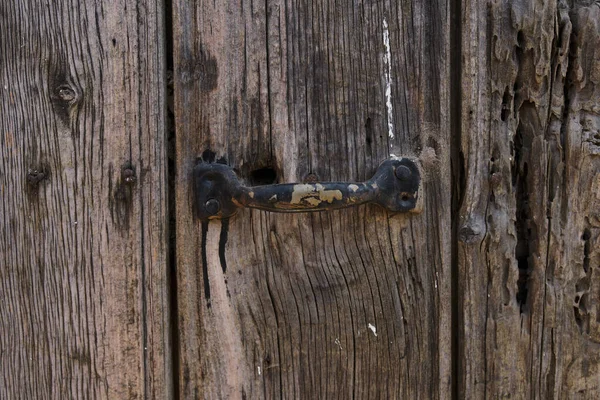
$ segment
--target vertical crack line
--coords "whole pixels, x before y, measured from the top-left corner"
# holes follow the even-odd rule
[[[273,122],[272,97],[270,66],[269,35],[270,29],[269,25],[270,15],[269,4],[268,0],[265,0],[265,40],[266,62],[267,88],[267,99],[269,115],[269,145],[270,153],[269,158],[270,162],[273,162],[273,142],[272,138]]]
[[[515,257],[517,261],[519,273],[516,298],[522,314],[527,309],[529,280],[531,272],[531,267],[530,258],[532,250],[531,245],[534,238],[530,224],[531,212],[529,204],[528,169],[527,159],[523,159],[528,151],[530,139],[525,136],[530,134],[523,132],[523,127],[519,124],[516,134],[513,140],[514,155],[513,176],[513,186],[516,199],[515,222],[515,227],[517,239],[517,244],[515,250]]]
[[[163,50],[165,54],[166,68],[163,80],[165,86],[166,100],[165,109],[166,117],[167,187],[167,216],[168,220],[167,227],[167,283],[169,310],[169,339],[171,360],[171,373],[170,377],[172,388],[171,393],[174,400],[180,400],[179,374],[180,370],[180,347],[178,317],[178,300],[177,295],[178,291],[176,255],[177,234],[175,194],[176,190],[175,184],[176,180],[176,129],[174,109],[174,68],[173,15],[173,9],[172,0],[163,0],[163,36],[165,40]]]
[[[451,170],[451,186],[452,190],[451,201],[451,399],[460,399],[461,389],[461,361],[460,353],[462,326],[461,308],[462,302],[458,287],[460,276],[458,254],[458,230],[460,205],[464,190],[463,174],[464,170],[464,158],[461,150],[462,82],[461,54],[462,50],[462,28],[461,24],[462,0],[451,0],[450,5],[450,23],[449,32],[450,36],[449,51],[451,52],[450,63],[450,118],[451,136],[450,140]]]
[[[227,271],[227,267],[225,251],[226,245],[228,238],[229,222],[229,218],[225,218],[221,220],[221,229],[219,241],[219,256],[220,262],[222,269],[223,274],[225,275]],[[225,280],[226,284],[227,287],[227,280]]]
[[[142,331],[142,371],[144,383],[143,392],[144,399],[149,398],[148,394],[150,385],[148,373],[148,305],[147,283],[146,280],[147,276],[146,271],[147,267],[145,257],[146,257],[144,235],[145,237],[144,217],[145,216],[142,190],[139,193],[140,217],[140,232],[142,233],[140,237],[141,257],[140,267],[141,295],[141,309]],[[136,59],[141,61],[140,48],[140,26],[141,28],[139,2],[136,2],[135,8],[136,22],[136,26],[137,50]],[[142,150],[142,121],[140,118],[137,123],[138,133],[138,148]],[[137,109],[141,111],[143,109],[142,102],[141,84],[138,81],[138,86],[137,101],[138,99]],[[130,132],[129,155],[129,160],[133,160],[132,153],[133,148],[131,134]],[[141,171],[143,167],[142,157],[140,157],[139,166]],[[164,72],[164,68],[161,72]]]

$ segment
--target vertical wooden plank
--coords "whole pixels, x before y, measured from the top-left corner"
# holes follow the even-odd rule
[[[181,386],[182,398],[414,398],[446,398],[450,396],[450,280],[449,9],[447,2],[322,2],[271,0],[264,2],[196,2],[173,1],[174,77],[177,167],[176,192],[178,296]],[[420,157],[425,173],[423,214],[392,216],[374,206],[315,214],[285,215],[243,210],[230,220],[203,224],[194,218],[190,174],[197,160],[226,162],[235,167],[244,181],[254,184],[311,180],[359,181],[369,178],[379,163],[392,154]]]
[[[169,398],[171,393],[167,279],[165,110],[163,11],[161,2],[72,0],[63,2],[27,1],[3,1],[0,6],[0,361],[0,399],[28,398]]]
[[[598,237],[599,229],[600,148],[599,131],[600,11],[597,3],[585,1],[491,1],[487,2],[463,1],[462,152],[464,159],[463,193],[458,234],[461,318],[459,398],[506,397],[531,398],[597,398],[600,392],[599,313],[598,269],[599,265]]]

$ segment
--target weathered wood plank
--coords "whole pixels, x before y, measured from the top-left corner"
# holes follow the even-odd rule
[[[161,2],[71,0],[64,2],[26,1],[1,1],[0,11],[0,399],[139,398],[168,398],[171,393],[167,279],[165,113],[163,11]]]
[[[600,85],[600,9],[597,3],[586,1],[493,1],[489,2],[463,1],[462,140],[464,169],[458,238],[460,313],[459,326],[463,327],[460,337],[458,394],[460,398],[508,397],[527,398],[597,398],[600,394],[600,317],[598,284],[600,215]]]
[[[270,0],[266,2],[193,2],[176,0],[173,4],[174,75],[177,169],[176,183],[178,300],[180,343],[180,390],[183,398],[414,398],[448,398],[450,394],[450,286],[449,11],[447,2],[307,2]],[[421,215],[390,216],[375,206],[314,214],[286,215],[244,210],[227,222],[213,221],[204,226],[193,216],[190,174],[198,156],[207,160],[222,159],[235,167],[243,179],[252,183],[291,182],[309,179],[349,181],[366,180],[390,153],[421,157],[427,177],[424,186],[424,211]]]

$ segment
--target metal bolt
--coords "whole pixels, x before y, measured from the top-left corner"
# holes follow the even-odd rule
[[[123,171],[124,182],[128,184],[133,184],[136,182],[136,178],[135,173],[132,168],[125,168]]]
[[[205,206],[206,211],[211,215],[216,215],[220,210],[221,205],[219,201],[215,199],[210,199],[206,201]]]
[[[398,179],[404,181],[409,179],[411,175],[411,171],[408,167],[404,165],[399,165],[395,170],[395,174]]]

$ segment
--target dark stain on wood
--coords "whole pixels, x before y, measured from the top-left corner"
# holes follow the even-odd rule
[[[46,183],[50,181],[51,175],[50,165],[44,162],[28,169],[25,180],[26,182],[25,188],[27,196],[30,201],[37,200],[42,186]]]
[[[91,357],[88,351],[84,350],[76,350],[71,354],[71,358],[76,361],[91,367]]]
[[[135,169],[130,163],[125,163],[120,169],[120,173],[113,186],[113,166],[111,163],[108,168],[109,180],[109,187],[112,194],[109,205],[112,221],[120,230],[128,231],[130,227],[130,220],[132,211],[133,197],[137,180]]]
[[[218,65],[215,57],[212,56],[209,51],[203,50],[201,46],[196,53],[196,54],[182,61],[179,67],[178,79],[181,84],[186,85],[197,84],[201,92],[208,93],[215,89],[217,86],[219,75]]]
[[[225,274],[227,271],[227,267],[226,256],[225,251],[228,238],[229,224],[229,218],[221,219],[221,230],[219,240],[219,258],[223,273]]]

